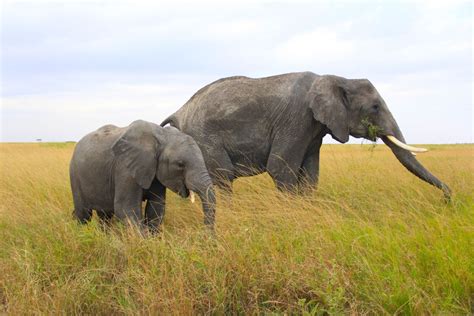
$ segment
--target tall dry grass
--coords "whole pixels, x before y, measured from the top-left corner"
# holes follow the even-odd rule
[[[245,178],[236,181],[232,198],[220,195],[218,199],[217,239],[210,238],[203,226],[200,207],[169,193],[163,234],[150,238],[142,238],[132,230],[115,225],[105,233],[95,220],[88,226],[80,226],[71,219],[72,202],[68,177],[68,163],[74,146],[70,144],[1,144],[0,229],[0,312],[12,314],[220,314],[293,313],[316,314],[330,313],[383,314],[468,314],[473,312],[474,294],[474,204],[473,197],[474,145],[432,146],[429,153],[418,156],[425,166],[451,186],[455,195],[451,204],[444,203],[441,192],[410,175],[383,146],[329,145],[323,146],[319,190],[305,196],[295,196],[279,193],[268,176]]]

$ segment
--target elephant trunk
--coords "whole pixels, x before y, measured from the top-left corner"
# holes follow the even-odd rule
[[[442,190],[446,199],[449,200],[451,196],[451,190],[446,184],[442,182],[421,165],[410,151],[405,149],[401,148],[395,144],[386,136],[380,136],[383,141],[392,151],[401,164],[416,176],[434,186]],[[394,137],[401,141],[405,143],[405,139],[395,122],[393,130]]]
[[[214,190],[212,185],[209,185],[208,187],[202,190],[197,191],[198,194],[202,202],[202,206],[204,214],[204,224],[207,226],[212,230],[214,230],[215,216],[215,211],[216,199]]]
[[[207,170],[200,175],[193,176],[189,182],[188,187],[191,190],[197,193],[201,199],[204,216],[204,224],[214,231],[215,214],[216,200],[215,192],[213,188],[212,181],[207,172]]]

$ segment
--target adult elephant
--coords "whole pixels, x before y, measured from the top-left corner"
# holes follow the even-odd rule
[[[307,184],[316,185],[318,180],[320,149],[323,137],[327,134],[342,143],[347,142],[350,136],[375,140],[378,136],[387,144],[401,163],[412,173],[423,180],[443,190],[446,197],[450,197],[450,189],[421,165],[415,158],[412,152],[424,150],[406,145],[402,133],[384,101],[370,81],[366,79],[349,79],[332,75],[317,75],[311,72],[300,72],[255,79],[241,76],[220,79],[204,87],[194,94],[189,101],[176,112],[161,123],[162,127],[169,123],[194,138],[202,150],[207,167],[215,183],[230,190],[232,181],[239,176],[254,175],[267,171],[273,179],[277,187],[284,190],[297,188]]]
[[[184,197],[188,197],[194,190],[201,197],[205,217],[204,222],[212,229],[214,224],[215,210],[215,196],[211,179],[206,168],[201,151],[195,141],[189,136],[172,127],[163,128],[150,122],[138,120],[126,127],[121,128],[113,125],[106,125],[82,138],[76,145],[70,165],[70,176],[74,205],[74,215],[83,224],[91,219],[93,209],[95,209],[100,218],[106,222],[114,215],[120,219],[129,221],[141,227],[145,224],[154,231],[158,230],[164,216],[166,187]],[[147,200],[144,221],[142,215],[142,200]]]

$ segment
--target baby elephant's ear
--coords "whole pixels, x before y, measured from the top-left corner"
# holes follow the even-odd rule
[[[129,125],[125,131],[117,141],[113,144],[112,148],[114,153],[117,158],[123,160],[127,169],[139,185],[144,189],[149,189],[156,174],[160,144],[158,138],[160,126],[146,121],[138,120]]]

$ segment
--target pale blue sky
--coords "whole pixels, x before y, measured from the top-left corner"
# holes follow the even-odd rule
[[[473,141],[472,91],[473,87],[472,46],[472,4],[468,1],[266,1],[169,1],[10,1],[2,1],[1,84],[2,92],[1,141],[34,141],[37,137],[47,141],[77,140],[88,132],[108,123],[124,126],[139,118],[159,123],[183,104],[202,86],[219,78],[235,75],[258,77],[297,71],[310,71],[320,74],[334,74],[350,78],[369,78],[380,92],[397,120],[409,143],[456,143]]]

